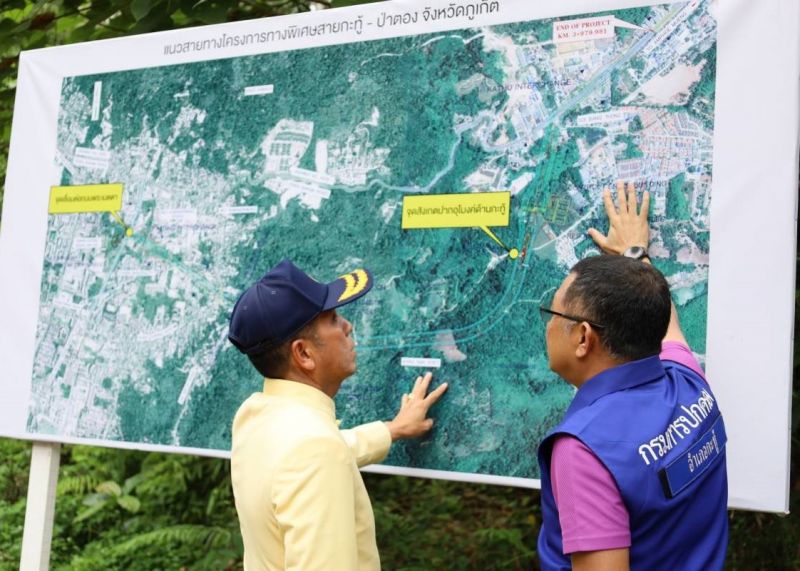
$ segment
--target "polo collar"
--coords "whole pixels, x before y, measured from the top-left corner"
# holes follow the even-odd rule
[[[335,404],[333,400],[320,390],[316,388],[297,381],[282,379],[265,378],[264,382],[263,393],[267,396],[277,398],[283,398],[298,402],[310,407],[321,411],[335,421]]]
[[[566,417],[579,410],[589,406],[602,397],[609,394],[649,383],[664,377],[666,373],[659,356],[657,355],[639,360],[630,362],[605,370],[586,381],[578,390],[565,415]]]

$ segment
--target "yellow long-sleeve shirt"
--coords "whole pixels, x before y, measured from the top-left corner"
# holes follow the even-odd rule
[[[384,422],[375,422],[340,431],[335,418],[335,406],[333,400],[316,388],[294,381],[266,379],[263,392],[254,394],[243,403],[234,419],[232,441],[232,484],[245,548],[244,565],[246,571],[275,570],[371,571],[380,569],[371,504],[358,467],[383,460],[392,442],[389,431]]]

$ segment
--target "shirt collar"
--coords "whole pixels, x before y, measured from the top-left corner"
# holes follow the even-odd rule
[[[281,379],[265,378],[264,383],[263,392],[266,396],[278,398],[283,398],[295,401],[316,409],[330,415],[331,419],[335,420],[335,404],[333,400],[319,389],[303,383],[296,381]]]
[[[630,362],[605,370],[586,381],[578,390],[565,415],[567,416],[581,409],[589,406],[600,398],[609,394],[652,382],[665,376],[665,370],[658,355],[639,360]]]

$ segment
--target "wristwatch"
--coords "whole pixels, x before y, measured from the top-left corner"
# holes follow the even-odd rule
[[[622,256],[630,258],[637,260],[642,260],[649,257],[648,253],[646,248],[641,246],[631,246],[625,250],[622,254]]]

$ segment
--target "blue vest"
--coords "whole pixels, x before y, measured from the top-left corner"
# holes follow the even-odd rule
[[[722,569],[727,545],[727,481],[725,455],[725,429],[716,400],[705,382],[698,374],[679,364],[651,357],[606,370],[589,380],[579,389],[562,422],[545,438],[539,449],[543,521],[538,543],[542,570],[571,570],[571,557],[563,554],[561,529],[550,480],[550,463],[554,438],[559,434],[569,434],[581,440],[600,460],[614,477],[629,515],[631,536],[630,565],[632,570],[694,571]]]

